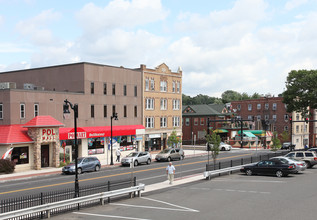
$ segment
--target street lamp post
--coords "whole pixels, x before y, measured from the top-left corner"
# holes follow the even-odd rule
[[[79,197],[79,192],[78,173],[78,152],[77,133],[77,127],[78,109],[78,104],[74,104],[74,105],[66,99],[65,101],[64,99],[63,111],[64,117],[65,117],[70,114],[69,107],[74,111],[74,134],[75,158],[75,197]]]
[[[117,113],[113,112],[113,115],[111,117],[111,141],[110,139],[111,145],[111,153],[110,160],[111,158],[110,163],[110,165],[114,165],[113,160],[113,142],[112,138],[113,140],[112,131],[112,120],[115,119],[113,120],[118,120],[118,118]]]

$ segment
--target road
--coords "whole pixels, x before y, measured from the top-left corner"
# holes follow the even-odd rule
[[[102,183],[106,183],[107,181],[131,178],[132,175],[137,177],[137,182],[141,182],[147,185],[159,182],[162,182],[166,180],[165,169],[168,163],[164,162],[153,162],[149,165],[141,165],[134,168],[124,167],[119,166],[103,168],[98,172],[90,172],[79,175],[79,185],[84,186]],[[57,174],[48,176],[35,178],[26,180],[18,180],[18,181],[2,183],[0,187],[0,199],[14,198],[29,195],[33,195],[42,192],[55,191],[68,188],[74,188],[74,175],[67,175]],[[173,163],[176,168],[176,178],[201,173],[206,170],[207,156],[201,156],[199,157],[185,158],[185,160],[179,161],[173,161]],[[248,157],[255,154],[255,151],[235,150],[228,152],[221,152],[218,157],[218,161],[225,161]],[[267,154],[267,151],[258,151],[257,154]],[[212,163],[211,158],[210,159],[210,163]]]
[[[317,181],[317,168],[312,168],[305,171],[299,174],[294,174],[287,177],[279,178],[272,176],[248,176],[240,173],[214,178],[210,181],[206,180],[201,180],[187,184],[174,186],[160,190],[155,192],[143,193],[141,198],[126,199],[112,202],[103,206],[100,205],[89,208],[85,208],[53,217],[52,220],[71,220],[84,219],[97,220],[101,219],[105,220],[110,219],[157,220],[165,219],[182,220],[192,219],[199,220],[213,219],[220,220],[234,220],[238,219],[249,220],[265,220],[269,219],[290,220],[310,220],[316,218],[316,210],[317,192],[314,185]]]

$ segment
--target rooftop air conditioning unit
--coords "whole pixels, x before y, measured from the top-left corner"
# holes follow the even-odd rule
[[[16,89],[16,83],[14,82],[4,82],[0,83],[0,89]]]
[[[29,90],[34,90],[34,84],[25,83],[24,85],[24,89]]]

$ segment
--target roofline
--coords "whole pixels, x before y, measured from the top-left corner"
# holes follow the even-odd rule
[[[11,145],[24,144],[35,143],[35,141],[30,141],[32,142],[21,142],[7,143],[0,143],[0,145]]]
[[[27,126],[23,126],[21,127],[28,128],[35,128],[50,127],[62,127],[66,126],[63,124],[61,125],[39,125]]]
[[[20,72],[32,70],[37,70],[42,69],[53,68],[66,66],[77,65],[82,65],[86,64],[91,65],[102,66],[115,68],[126,69],[134,71],[139,71],[138,69],[134,68],[126,68],[122,66],[114,66],[102,64],[87,62],[76,62],[78,63],[74,63],[62,64],[49,66],[39,67],[25,69],[13,70],[8,71],[4,72],[0,72],[0,74],[4,74],[16,72]]]

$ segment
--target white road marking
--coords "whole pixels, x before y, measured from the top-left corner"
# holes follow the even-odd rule
[[[191,210],[181,209],[169,208],[157,207],[149,206],[133,205],[128,204],[116,203],[110,203],[110,205],[120,206],[133,207],[138,208],[153,209],[164,210],[177,211],[190,212],[194,212]],[[197,210],[196,212],[198,212]]]
[[[160,203],[166,204],[172,206],[183,209],[194,212],[200,212],[197,210],[191,209],[186,207],[180,206],[173,204],[163,201],[157,200],[150,198],[142,197],[140,198],[144,199],[157,202]]]
[[[232,192],[247,193],[254,193],[267,194],[271,194],[271,192],[267,192],[253,191],[240,190],[226,189],[214,189],[212,190],[221,191]]]
[[[95,214],[91,213],[77,212],[72,212],[75,214],[82,215],[95,216],[107,218],[111,218],[114,219],[112,218],[124,219],[139,220],[151,220],[149,219],[138,218],[128,217],[119,216],[109,215]]]

